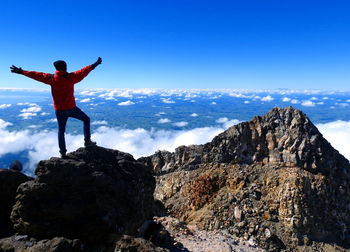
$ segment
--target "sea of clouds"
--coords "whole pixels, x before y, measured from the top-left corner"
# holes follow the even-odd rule
[[[92,135],[92,139],[97,142],[99,146],[115,149],[130,153],[136,158],[143,156],[151,155],[158,150],[163,150],[174,151],[176,147],[183,145],[200,144],[210,141],[215,136],[232,125],[239,123],[239,120],[230,120],[227,118],[219,118],[220,126],[216,127],[206,127],[187,130],[168,131],[164,130],[146,130],[142,128],[134,129],[129,129],[113,128],[105,126],[100,126]],[[28,155],[29,163],[25,164],[25,169],[31,173],[40,160],[47,159],[51,157],[58,156],[57,132],[45,130],[34,133],[30,130],[10,131],[6,128],[12,124],[0,119],[0,138],[2,141],[2,145],[0,145],[0,157],[6,154],[19,152],[29,150]],[[76,135],[66,134],[66,143],[68,152],[74,151],[78,148],[83,146],[83,135]],[[92,122],[92,124],[105,124],[105,122]]]
[[[98,145],[103,147],[115,149],[130,153],[136,158],[150,155],[159,150],[163,150],[174,151],[176,147],[183,145],[202,144],[211,141],[212,138],[231,126],[240,122],[237,120],[230,120],[227,118],[221,118],[216,121],[220,124],[216,127],[207,127],[176,131],[156,130],[146,130],[142,128],[134,129],[129,129],[113,128],[103,125],[105,122],[97,122],[102,125],[92,135],[93,140],[97,141]],[[0,119],[0,138],[3,142],[0,146],[0,156],[10,153],[17,153],[21,151],[29,150],[28,154],[29,162],[25,166],[27,173],[32,173],[37,163],[41,160],[47,159],[51,157],[58,156],[57,137],[57,132],[44,130],[43,131],[34,133],[29,130],[10,131],[6,128],[12,124]],[[319,124],[316,125],[325,138],[342,154],[350,160],[350,121],[336,121],[331,123]],[[68,152],[74,151],[78,148],[83,146],[83,136],[66,134],[66,139]]]
[[[349,106],[350,100],[340,100],[332,98],[334,91],[305,90],[253,90],[210,90],[190,89],[186,90],[176,89],[172,90],[164,89],[95,89],[77,91],[78,97],[77,99],[79,103],[94,105],[97,98],[115,102],[119,106],[131,106],[139,103],[142,98],[158,95],[161,102],[168,106],[181,100],[193,102],[199,97],[208,97],[210,105],[216,105],[217,99],[224,95],[228,95],[235,98],[240,98],[245,105],[256,101],[268,103],[279,100],[283,105],[298,105],[306,107],[324,106],[324,101],[333,100],[332,108],[343,109]],[[148,130],[141,128],[136,129],[116,128],[110,127],[105,120],[93,121],[92,124],[100,126],[92,133],[93,140],[97,142],[99,146],[115,149],[130,153],[136,158],[150,155],[159,150],[173,151],[177,147],[181,145],[202,144],[210,141],[215,136],[233,125],[238,124],[238,120],[223,117],[216,120],[216,126],[177,130],[164,130],[156,129]],[[11,123],[0,117],[0,157],[10,153],[14,154],[24,151],[28,151],[28,163],[24,166],[30,174],[40,160],[47,159],[54,156],[58,156],[57,132],[48,130],[34,131],[30,128],[14,131],[8,129]],[[325,138],[342,154],[350,160],[350,121],[343,120],[320,124],[316,125]],[[36,116],[52,114],[42,110],[38,104],[28,103],[17,103],[16,106],[21,106],[18,116],[23,120],[27,120]],[[83,136],[67,134],[66,139],[68,152],[74,151],[83,145]],[[165,116],[165,112],[159,112],[157,121],[160,125],[170,123],[180,129],[188,125],[186,121],[173,122]],[[0,110],[11,108],[12,103],[0,104]],[[307,95],[299,99],[295,98],[297,94]],[[191,113],[190,117],[198,117],[198,113]],[[120,97],[128,100],[120,101]],[[50,119],[53,124],[56,119]]]

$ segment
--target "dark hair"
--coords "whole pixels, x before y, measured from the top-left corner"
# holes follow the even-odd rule
[[[22,163],[20,161],[16,160],[12,162],[9,167],[11,170],[22,171],[23,167]]]
[[[67,71],[67,66],[66,62],[62,60],[57,60],[59,61],[56,61],[53,63],[56,69],[56,70],[61,71]]]

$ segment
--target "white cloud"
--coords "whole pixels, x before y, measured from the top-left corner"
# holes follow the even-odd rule
[[[240,124],[240,121],[236,119],[231,119],[233,120],[228,120],[227,122],[223,123],[223,128],[227,129],[228,128],[232,126],[237,125],[239,122]]]
[[[82,103],[86,103],[91,101],[91,98],[86,98],[79,101]]]
[[[1,104],[0,107],[0,109],[4,109],[12,106],[12,104]]]
[[[29,125],[28,128],[35,129],[42,127],[41,125]]]
[[[302,102],[301,105],[307,107],[314,107],[315,105],[315,103],[309,100],[306,100]]]
[[[188,130],[173,131],[155,130],[148,131],[141,128],[132,130],[116,128],[111,128],[104,126],[99,127],[92,135],[92,139],[96,141],[98,145],[108,148],[116,149],[130,153],[136,158],[153,154],[156,150],[163,150],[174,151],[175,148],[181,145],[202,144],[208,142],[215,136],[227,128],[223,125],[223,127],[207,127]],[[34,133],[27,130],[10,132],[5,128],[11,124],[0,119],[0,139],[2,139],[2,143],[0,146],[0,157],[5,154],[10,153],[19,153],[17,152],[28,150],[29,164],[24,165],[33,172],[35,164],[39,161],[58,155],[57,131],[44,131]],[[83,146],[83,135],[74,135],[66,134],[66,140],[68,152],[74,151],[78,148]]]
[[[200,116],[196,113],[193,113],[189,116],[193,117],[197,117]]]
[[[230,96],[237,98],[248,98],[248,96],[241,94],[243,93],[239,93],[231,92],[233,93],[229,93],[229,97]]]
[[[230,120],[226,117],[223,117],[216,120],[217,123],[220,123],[224,126],[222,127],[226,129],[228,128],[239,123],[240,121],[236,119]]]
[[[249,104],[250,102],[251,101],[246,101],[248,100],[244,101],[244,104]]]
[[[79,93],[80,95],[89,96],[95,96],[101,92],[100,90],[86,90],[82,91]]]
[[[269,102],[274,100],[274,98],[272,96],[268,95],[266,96],[261,98],[261,101],[264,101]]]
[[[41,112],[43,113],[40,113],[40,115],[45,116],[46,115],[50,115],[50,113],[45,112]]]
[[[0,119],[0,129],[3,129],[7,127],[8,126],[12,125],[12,123],[4,121],[5,120]]]
[[[350,140],[349,142],[350,136],[350,121],[339,121],[341,120],[323,124],[318,124],[316,125],[319,130],[326,139],[330,142],[332,146],[336,149],[342,154],[349,160],[350,160]]]
[[[347,103],[336,103],[336,105],[343,107],[347,107],[350,105]]]
[[[101,121],[94,121],[90,124],[95,125],[106,125],[109,123],[107,121],[103,120]]]
[[[176,102],[174,101],[169,98],[161,98],[162,102],[165,103],[169,104],[174,103]]]
[[[256,100],[261,100],[262,99],[261,96],[258,96],[256,95],[251,99]]]
[[[300,103],[300,101],[296,99],[292,99],[291,102],[292,104],[296,104]]]
[[[93,139],[97,141],[98,145],[108,148],[116,149],[130,153],[136,158],[153,154],[158,150],[163,150],[174,151],[176,147],[182,145],[203,144],[209,141],[223,130],[222,128],[214,128],[210,127],[200,128],[184,131],[148,131],[141,128],[133,130],[117,129],[113,128],[101,127],[92,136]]]
[[[155,115],[155,116],[159,116],[167,114],[164,112],[160,112],[156,114]]]
[[[173,123],[173,125],[179,127],[183,127],[188,125],[188,122],[182,121],[181,122],[177,122]]]
[[[17,116],[24,118],[22,119],[29,119],[37,115],[36,113],[32,113],[26,112],[28,113],[22,113]]]
[[[31,106],[25,109],[22,109],[21,112],[24,113],[36,113],[41,111],[42,110],[40,106],[36,105],[32,106]]]
[[[133,94],[129,94],[133,91],[129,90],[126,90],[120,93],[119,92],[117,96],[119,97],[130,98],[134,97],[131,95]]]
[[[171,120],[167,118],[162,118],[158,120],[158,123],[163,124],[171,122]]]
[[[316,97],[311,97],[310,100],[314,100],[312,101],[317,100],[319,99]]]
[[[229,120],[228,119],[227,117],[223,117],[218,119],[215,121],[218,123],[225,123]]]
[[[291,98],[287,97],[283,97],[282,100],[283,102],[287,102],[291,101]]]
[[[216,105],[218,103],[214,102],[209,103],[212,105]]]
[[[57,122],[57,119],[55,118],[53,119],[46,120],[48,121],[46,122],[55,123]]]
[[[129,106],[135,104],[135,103],[129,100],[127,101],[118,103],[119,106]]]

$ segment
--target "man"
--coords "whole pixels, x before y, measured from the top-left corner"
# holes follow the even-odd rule
[[[38,81],[42,82],[51,86],[51,91],[53,99],[53,103],[58,124],[58,140],[61,157],[66,159],[66,155],[65,132],[66,124],[69,117],[73,117],[84,122],[84,135],[85,147],[97,145],[96,143],[91,141],[90,126],[90,118],[81,110],[76,105],[74,94],[74,85],[82,80],[94,69],[103,62],[100,56],[97,61],[93,64],[85,67],[77,71],[69,73],[67,71],[67,65],[65,61],[61,60],[56,61],[53,63],[56,69],[55,74],[51,74],[32,71],[26,71],[13,65],[10,68],[13,73],[21,74]]]

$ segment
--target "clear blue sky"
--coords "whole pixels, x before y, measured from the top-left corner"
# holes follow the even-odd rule
[[[60,59],[67,60],[69,71],[76,70],[95,61],[99,55],[103,58],[103,64],[86,78],[79,86],[89,88],[102,87],[111,88],[288,88],[340,89],[350,90],[350,1],[343,1],[255,0],[220,1],[192,0],[96,1],[19,1],[1,1],[0,34],[0,87],[20,87],[37,88],[43,85],[24,77],[10,73],[9,66],[14,64],[28,70],[55,72],[51,62]]]

